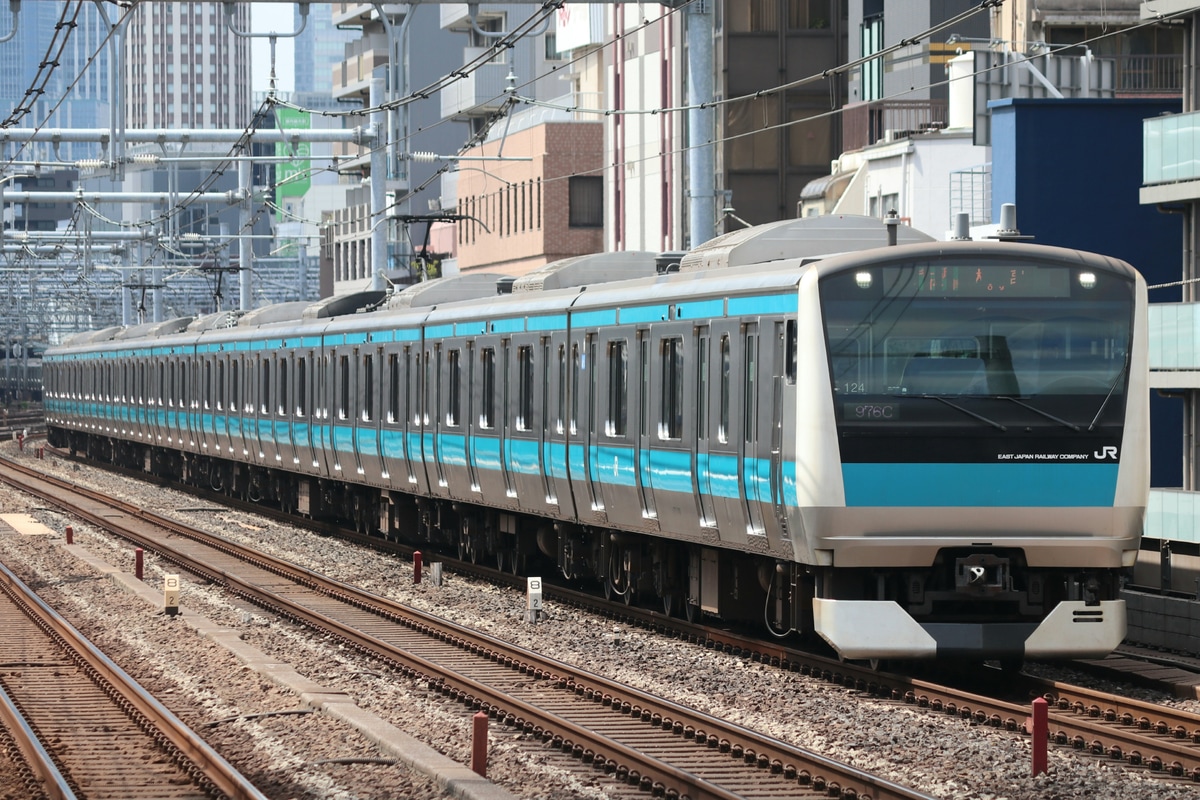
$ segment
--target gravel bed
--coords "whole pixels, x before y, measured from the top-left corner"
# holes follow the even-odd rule
[[[50,457],[43,462],[47,470],[211,530],[366,589],[605,675],[946,799],[1007,800],[1198,798],[1200,787],[1051,747],[1048,774],[1031,778],[1029,740],[964,720],[874,698],[812,678],[691,645],[548,602],[548,619],[534,626],[525,622],[523,594],[447,574],[442,586],[412,585],[411,566],[388,556]],[[433,783],[398,766],[315,764],[322,759],[383,756],[355,731],[315,714],[231,721],[203,729],[205,722],[302,705],[295,697],[250,673],[220,648],[196,636],[61,554],[47,538],[0,535],[0,559],[34,583],[47,600],[208,739],[272,798],[441,797]],[[206,586],[185,579],[181,606],[241,632],[244,640],[331,688],[347,692],[360,705],[461,763],[470,761],[470,712],[404,680],[382,665]],[[492,725],[488,776],[518,796],[533,798],[624,798],[639,795],[516,733]],[[77,523],[74,540],[115,566],[133,571],[133,546]],[[0,512],[32,510],[30,502],[0,489]],[[55,512],[40,507],[30,512],[55,531],[70,523]],[[149,585],[160,585],[164,568],[148,555],[144,572]],[[10,443],[0,443],[4,455],[29,459]],[[1158,703],[1172,699],[1147,693]]]

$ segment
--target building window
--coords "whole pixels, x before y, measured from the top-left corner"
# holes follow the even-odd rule
[[[569,227],[603,227],[603,179],[598,176],[578,176],[569,178]]]
[[[883,98],[883,76],[884,68],[882,56],[865,62],[861,68],[861,100],[866,101],[875,101]],[[883,34],[883,16],[875,16],[863,20],[860,27],[861,56],[867,57],[884,49]]]

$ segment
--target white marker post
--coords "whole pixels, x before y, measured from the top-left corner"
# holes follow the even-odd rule
[[[529,624],[536,624],[540,613],[542,609],[542,581],[540,577],[531,577],[527,579],[527,616]]]
[[[164,611],[169,616],[175,616],[178,612],[180,592],[180,579],[178,574],[169,574],[164,576]]]

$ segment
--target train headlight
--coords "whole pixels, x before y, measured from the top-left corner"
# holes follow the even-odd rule
[[[1081,272],[1078,278],[1080,286],[1085,289],[1091,289],[1095,287],[1096,283],[1096,277],[1095,273],[1089,272]]]
[[[862,289],[867,289],[873,284],[873,277],[871,273],[866,271],[861,271],[855,274],[855,280],[858,287]]]

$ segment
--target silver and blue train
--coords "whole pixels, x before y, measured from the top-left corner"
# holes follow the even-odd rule
[[[349,521],[365,532],[445,548],[516,571],[557,568],[564,576],[672,613],[764,622],[775,634],[816,633],[847,659],[1002,659],[1095,657],[1113,650],[1126,630],[1120,576],[1135,563],[1148,491],[1148,385],[1145,282],[1132,267],[1110,257],[1025,243],[982,241],[936,242],[904,226],[894,247],[878,219],[828,217],[782,222],[727,234],[657,270],[653,254],[621,253],[567,260],[514,280],[494,275],[449,277],[404,289],[83,334],[44,355],[45,408],[50,442],[97,460],[129,466],[319,518]]]

